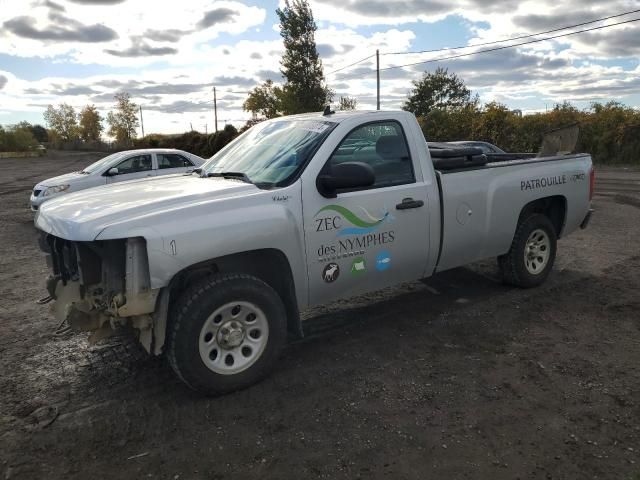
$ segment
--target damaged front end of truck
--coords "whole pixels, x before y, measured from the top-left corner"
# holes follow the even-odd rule
[[[40,248],[46,253],[47,263],[51,273],[45,283],[49,294],[48,300],[55,300],[51,307],[58,322],[80,332],[90,332],[89,341],[94,343],[113,334],[118,328],[132,328],[138,332],[138,338],[149,353],[158,350],[154,343],[154,313],[161,289],[151,289],[146,242],[142,237],[97,241],[70,241],[44,232],[39,239]]]

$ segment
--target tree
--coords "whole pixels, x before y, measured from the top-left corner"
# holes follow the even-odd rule
[[[53,134],[55,138],[63,142],[68,142],[76,140],[79,135],[79,131],[76,119],[76,113],[72,106],[62,102],[56,109],[53,105],[48,105],[47,109],[43,115],[46,122]]]
[[[9,151],[13,152],[18,151],[27,151],[32,149],[39,144],[38,143],[32,134],[30,129],[31,125],[27,122],[20,122],[18,125],[8,126],[6,130],[0,126],[0,151]]]
[[[102,132],[104,128],[102,124],[102,118],[94,105],[86,105],[79,114],[80,136],[84,142],[95,141],[99,141]]]
[[[283,114],[291,114],[318,111],[322,111],[333,95],[331,91],[325,84],[322,65],[317,50],[315,40],[315,33],[317,27],[314,21],[312,12],[307,0],[285,0],[284,9],[277,8],[276,12],[280,21],[280,33],[284,41],[285,52],[281,60],[281,72],[286,81],[282,90],[280,106]]]
[[[450,74],[447,69],[439,67],[433,73],[425,72],[420,80],[412,82],[414,87],[402,109],[412,112],[417,116],[425,116],[434,109],[447,110],[447,111],[466,107],[470,104],[477,104],[479,100],[476,94],[472,99],[470,90],[466,87],[463,80],[453,73]]]
[[[357,100],[354,98],[346,96],[341,96],[339,102],[338,110],[342,111],[355,110],[357,107]]]
[[[282,94],[282,89],[274,84],[272,80],[266,80],[263,84],[254,88],[249,94],[248,98],[243,104],[243,109],[252,113],[255,118],[263,117],[268,119],[273,118],[279,115],[280,106],[280,102]]]
[[[125,92],[121,92],[114,95],[117,103],[115,112],[109,112],[107,116],[107,122],[109,125],[109,135],[115,138],[118,143],[125,144],[131,144],[132,139],[136,138],[136,130],[139,124],[137,114],[138,106],[130,100],[130,95]]]
[[[47,130],[41,125],[37,124],[36,125],[32,125],[30,128],[32,134],[38,142],[42,143],[49,142]]]

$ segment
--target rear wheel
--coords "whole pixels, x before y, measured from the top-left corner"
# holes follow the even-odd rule
[[[173,369],[186,384],[196,390],[209,395],[221,394],[250,386],[265,377],[271,370],[285,342],[286,336],[286,320],[284,307],[278,294],[266,283],[252,276],[239,274],[221,274],[210,278],[188,289],[174,305],[169,331],[168,358]]]
[[[506,283],[525,288],[535,287],[544,282],[552,269],[556,254],[557,240],[554,226],[546,215],[535,214],[526,218],[519,224],[510,249],[508,253],[498,258],[499,266],[501,270],[503,279]]]

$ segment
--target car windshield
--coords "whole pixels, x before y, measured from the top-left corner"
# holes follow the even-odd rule
[[[101,169],[108,164],[114,160],[122,156],[124,152],[118,152],[103,158],[97,161],[86,167],[81,171],[84,173],[93,173]]]
[[[269,121],[256,125],[211,158],[203,167],[202,176],[220,176],[241,177],[246,181],[266,187],[284,184],[300,171],[337,123],[321,120],[282,120]]]

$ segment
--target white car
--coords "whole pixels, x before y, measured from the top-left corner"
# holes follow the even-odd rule
[[[39,183],[34,187],[30,199],[31,209],[35,211],[44,202],[59,195],[103,185],[148,177],[181,173],[186,173],[202,166],[205,160],[200,157],[181,150],[169,149],[141,149],[118,152],[97,161],[80,171],[62,175],[45,180]]]

